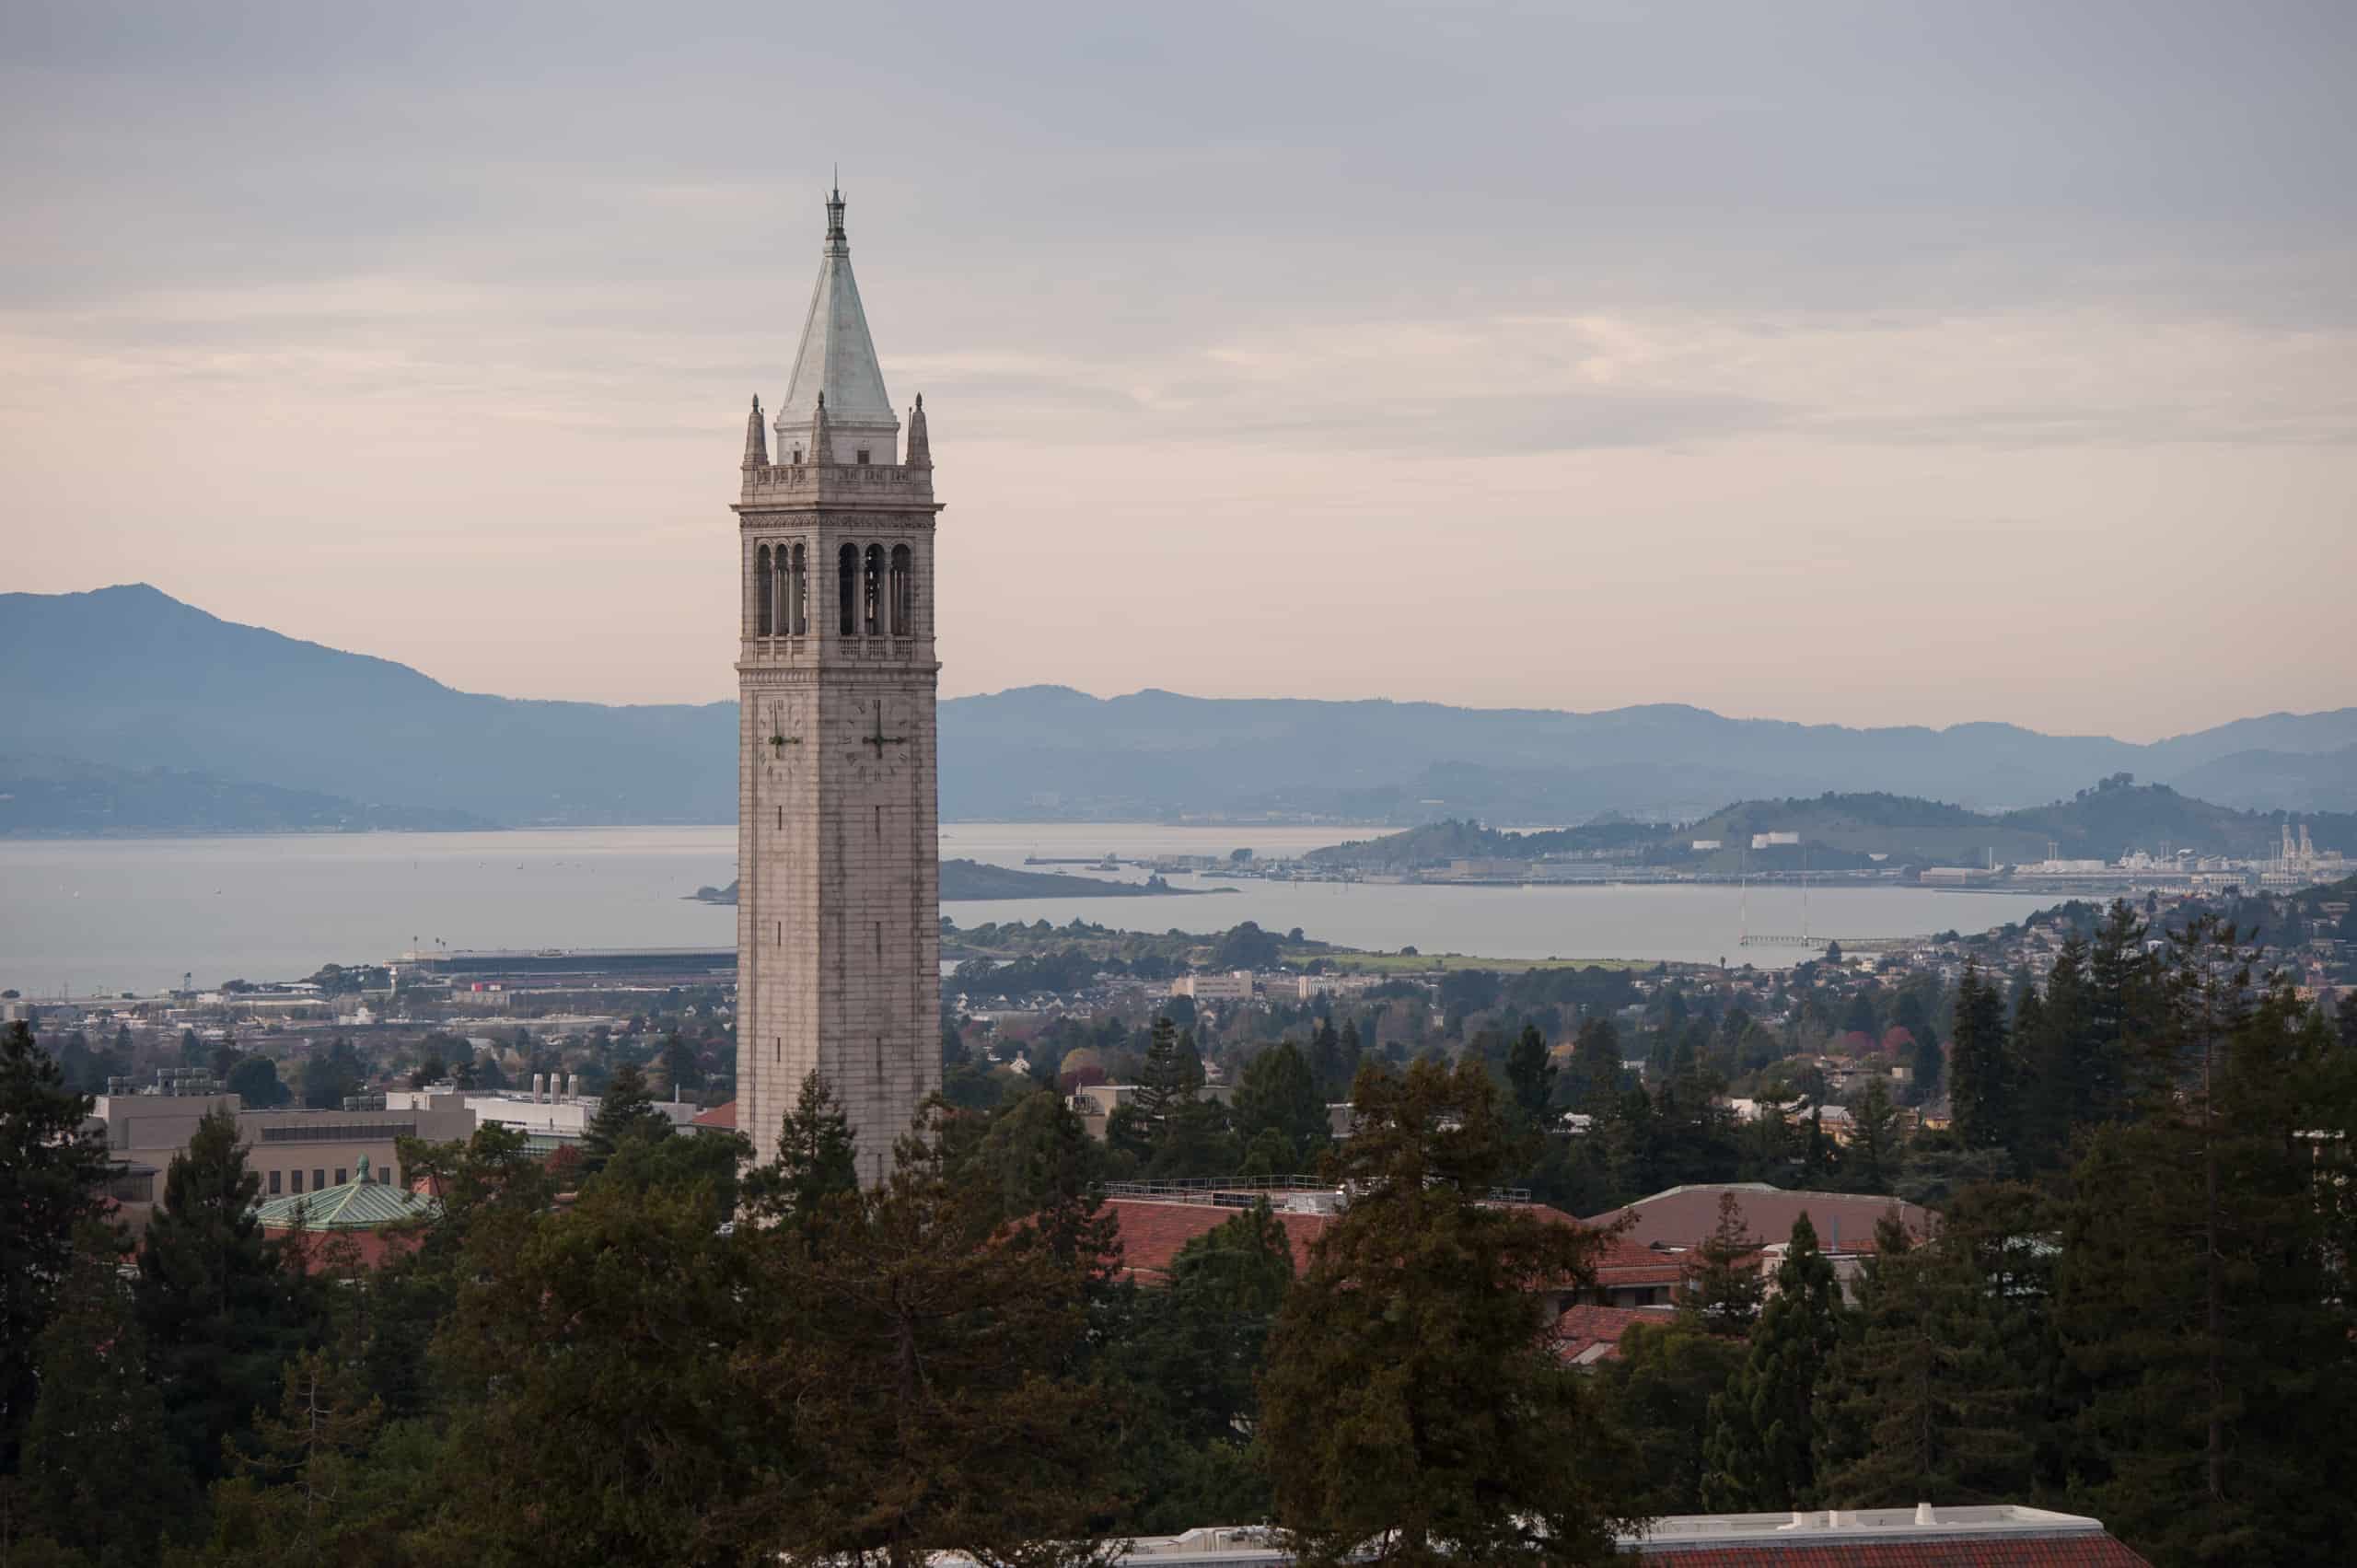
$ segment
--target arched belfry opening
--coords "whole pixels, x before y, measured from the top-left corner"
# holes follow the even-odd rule
[[[840,634],[846,637],[857,634],[857,619],[859,575],[859,558],[857,546],[845,542],[839,552]]]
[[[768,637],[773,633],[773,585],[772,550],[766,543],[757,549],[754,571],[756,605],[754,632],[757,636]]]
[[[892,635],[903,637],[912,635],[914,631],[912,556],[907,544],[895,545],[891,552],[889,575]]]
[[[880,544],[871,544],[866,548],[862,583],[862,628],[864,635],[876,636],[883,634],[885,556]]]

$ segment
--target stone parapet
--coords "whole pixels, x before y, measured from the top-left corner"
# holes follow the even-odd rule
[[[933,505],[933,469],[901,464],[772,463],[745,466],[740,508],[812,505],[910,507]]]

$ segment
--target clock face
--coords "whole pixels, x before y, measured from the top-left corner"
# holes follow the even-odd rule
[[[768,706],[766,732],[759,738],[771,775],[791,779],[799,776],[808,745],[802,701],[794,695],[772,699]]]
[[[871,784],[896,778],[907,772],[914,733],[908,706],[902,699],[870,699],[849,756],[854,778]]]

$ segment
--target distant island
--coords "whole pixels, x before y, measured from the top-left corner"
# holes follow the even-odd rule
[[[1517,832],[1454,819],[1313,851],[1304,860],[1321,870],[1364,874],[1410,873],[1453,866],[1477,872],[1545,861],[1589,861],[1685,874],[1899,871],[1910,866],[1985,866],[2116,861],[2136,851],[2261,861],[2280,854],[2289,814],[2235,810],[2179,793],[2165,784],[2139,785],[2123,772],[2046,806],[1988,814],[1934,800],[1870,792],[1742,801],[1684,823],[1638,822],[1612,817],[1573,828]],[[2318,848],[2357,854],[2357,813],[2315,812],[2297,819]]]
[[[1167,896],[1193,896],[1237,891],[1228,888],[1199,889],[1175,888],[1157,875],[1142,883],[1119,882],[1058,873],[1029,872],[960,858],[941,862],[939,897],[942,902],[1062,897],[1125,898]],[[690,897],[700,901],[731,907],[737,902],[737,883],[733,881],[726,888],[701,887]]]

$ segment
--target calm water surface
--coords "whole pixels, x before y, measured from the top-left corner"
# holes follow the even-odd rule
[[[157,988],[191,971],[200,984],[301,977],[326,962],[376,962],[437,941],[452,947],[723,947],[734,944],[734,912],[688,900],[694,888],[733,879],[736,836],[732,827],[700,827],[94,841],[0,841],[0,983],[42,998]],[[1743,915],[1736,889],[1685,886],[1476,888],[1178,880],[1181,886],[1236,887],[1236,892],[1154,900],[1055,899],[953,903],[946,911],[961,926],[1006,920],[1087,921],[1136,929],[1217,930],[1247,919],[1356,947],[1515,957],[1637,958],[1702,961],[1737,955]],[[1103,824],[949,824],[941,830],[942,854],[1019,866],[1028,857],[1301,852],[1369,831],[1316,828],[1205,828]],[[1807,930],[1819,936],[1861,937],[1983,928],[2019,919],[2044,901],[2031,896],[1893,889],[1818,889],[1807,899]],[[1753,932],[1801,932],[1804,900],[1796,889],[1748,893]],[[1807,956],[1789,947],[1746,954],[1764,966]]]

